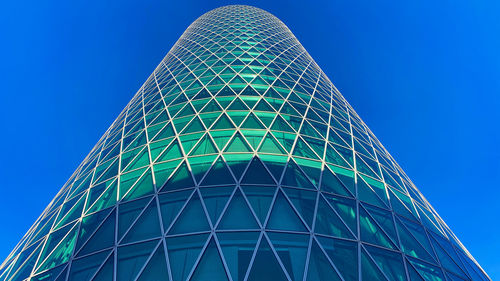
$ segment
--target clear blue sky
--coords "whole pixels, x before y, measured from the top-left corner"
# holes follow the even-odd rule
[[[500,5],[498,1],[387,1],[348,1],[326,0],[322,1],[264,1],[244,2],[267,10],[284,21],[452,229],[493,279],[500,279],[500,223],[500,148],[500,78]],[[5,258],[189,24],[209,9],[236,2],[216,1],[134,1],[114,0],[38,1],[29,0],[4,2],[0,14],[0,106],[1,149],[0,157],[0,261]]]

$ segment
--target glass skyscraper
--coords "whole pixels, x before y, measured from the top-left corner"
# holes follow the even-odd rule
[[[185,32],[0,267],[0,280],[93,280],[97,281],[194,280],[214,281],[355,280],[437,281],[490,280],[477,263],[289,30],[279,19],[264,11],[250,6],[225,6],[211,11],[198,18]]]

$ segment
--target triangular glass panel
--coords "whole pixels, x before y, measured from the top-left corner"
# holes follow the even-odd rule
[[[375,264],[368,254],[366,252],[363,248],[361,251],[361,268],[362,280],[386,281],[389,281]]]
[[[367,159],[367,157],[363,157],[356,153],[356,168],[359,172],[372,177],[377,177],[377,173],[373,172],[375,171],[365,162],[373,162]]]
[[[416,270],[425,280],[440,281],[444,281],[445,279],[443,275],[442,270],[439,268],[426,263],[420,262],[415,259],[411,259],[409,258],[411,265],[413,265]]]
[[[413,281],[427,281],[422,278],[422,277],[416,270],[409,262],[406,258],[405,260],[406,266],[410,280]]]
[[[219,111],[214,113],[205,113],[200,115],[200,117],[203,122],[207,128],[211,127],[213,125],[220,115]]]
[[[266,132],[263,130],[240,130],[244,137],[249,143],[253,148],[255,150],[257,149]]]
[[[342,276],[345,281],[358,281],[358,246],[356,242],[331,238],[328,238],[320,236],[316,236],[319,243]]]
[[[285,171],[281,184],[284,185],[288,186],[304,188],[309,189],[315,189],[314,185],[311,182],[294,161],[290,160]]]
[[[233,138],[229,143],[224,151],[227,152],[251,152],[252,148],[250,146],[244,139],[238,131]]]
[[[277,230],[300,231],[306,231],[306,229],[300,218],[297,215],[295,211],[294,211],[285,197],[280,191],[278,193],[274,202],[270,217],[267,224],[267,228]]]
[[[197,193],[195,192],[178,217],[169,232],[169,234],[180,234],[197,232],[210,230],[210,226],[207,220],[204,209],[202,205],[199,197]]]
[[[295,147],[293,151],[293,155],[301,156],[306,158],[317,159],[321,159],[321,158],[317,156],[305,142],[299,137],[296,142]]]
[[[52,241],[50,236],[48,238],[43,251],[39,258],[36,272],[40,272],[54,267],[68,261],[74,249],[78,230],[76,226],[78,224],[72,224],[74,225],[69,225],[65,228],[63,228],[57,232],[50,234],[57,236],[61,236],[61,234],[66,234],[63,238],[55,237]],[[42,262],[42,257],[48,254],[48,255]],[[58,244],[52,243],[58,241]],[[47,252],[52,251],[50,254]]]
[[[365,248],[371,256],[375,262],[383,272],[390,280],[401,281],[407,281],[405,268],[403,263],[402,254],[386,250],[376,247],[365,245]]]
[[[171,137],[175,136],[175,133],[172,127],[172,123],[170,122],[151,140],[154,141],[155,141]]]
[[[181,160],[177,160],[173,161],[166,162],[160,163],[158,163],[153,166],[154,173],[156,184],[157,189],[161,189],[161,188],[165,183],[177,166],[180,164]]]
[[[254,110],[259,111],[265,111],[272,112],[276,111],[264,100],[266,99],[261,99],[257,104],[254,109]]]
[[[314,210],[316,203],[317,192],[300,189],[290,188],[283,188],[283,190],[286,195],[307,225],[311,228],[314,216]]]
[[[450,272],[446,271],[445,270],[446,275],[445,273],[447,279],[451,281],[463,281],[467,280],[467,279],[460,277]]]
[[[220,90],[217,94],[217,96],[232,96],[237,94],[228,86],[225,86],[224,88]]]
[[[164,150],[169,148],[169,145],[173,139],[174,138],[168,138],[170,139],[166,139],[154,142],[149,144],[152,161],[153,162],[161,162],[159,161],[155,161],[156,159]],[[123,154],[122,156],[122,162],[123,160]]]
[[[227,167],[222,157],[220,157],[212,166],[210,170],[204,178],[200,185],[215,185],[232,184],[236,183],[231,173]]]
[[[172,281],[183,281],[187,280],[188,276],[200,254],[202,249],[206,243],[209,234],[199,234],[197,235],[178,236],[170,238],[166,238],[167,250],[170,266],[172,273]]]
[[[209,155],[205,155],[194,157],[192,157],[188,158],[190,164],[191,170],[192,173],[197,183],[198,182],[199,183],[203,177],[207,172],[213,164],[217,157],[217,155],[215,154],[211,154]]]
[[[389,191],[391,205],[394,211],[399,214],[408,218],[412,219],[416,219],[416,218],[413,212],[415,212],[410,198],[407,196],[403,194],[398,191],[389,188],[390,192]]]
[[[180,189],[191,187],[195,186],[195,185],[190,172],[185,161],[178,168],[176,171],[162,188],[161,191],[179,190]]]
[[[269,170],[276,181],[279,181],[283,172],[284,169],[288,161],[288,157],[284,155],[278,155],[260,154],[259,157],[260,159],[268,169]]]
[[[249,129],[265,129],[265,128],[258,118],[252,113],[250,113],[246,119],[240,127],[242,128]]]
[[[124,197],[132,188],[137,181],[141,176],[145,172],[146,168],[142,169],[140,169],[123,174],[120,175],[119,192],[119,197],[120,199]]]
[[[343,184],[333,173],[326,165],[323,169],[321,184],[321,191],[323,191],[336,194],[340,194],[340,195],[352,197],[352,195],[348,192],[346,188]]]
[[[325,138],[323,137],[325,136],[321,136],[308,121],[304,120],[300,130],[300,134],[307,136],[312,137],[319,139]],[[324,144],[321,150],[321,153],[317,153],[320,154],[322,157],[324,149]]]
[[[259,236],[259,232],[241,232],[219,232],[217,235],[225,260],[233,281],[243,281],[244,279],[254,251]]]
[[[86,280],[90,280],[96,273],[100,267],[107,259],[110,253],[109,251],[104,251],[78,259],[72,260],[70,272],[67,280],[70,281]]]
[[[166,279],[168,275],[168,271],[163,243],[160,243],[156,251],[150,259],[145,267],[138,277],[137,281],[146,281],[160,279]]]
[[[148,258],[153,252],[157,245],[159,244],[157,240],[122,247],[118,247],[117,252],[117,269],[116,267],[117,280],[124,281],[133,281],[136,277],[146,262]]]
[[[309,266],[308,265],[307,281],[330,281],[341,280],[338,273],[333,267],[325,254],[324,254],[315,240],[312,241],[312,246],[310,251]]]
[[[151,198],[143,198],[141,199],[132,201],[121,204],[118,207],[119,212],[118,215],[118,230],[117,237],[120,241],[125,233],[145,208],[151,200]]]
[[[393,243],[398,244],[397,242],[398,240],[393,220],[393,216],[391,212],[389,211],[365,204],[363,204],[364,209],[365,209],[378,224],[378,225],[382,227],[385,232],[391,239]]]
[[[214,140],[215,144],[216,144],[220,151],[222,151],[226,145],[233,134],[233,132],[231,131],[211,131],[210,134]]]
[[[215,187],[199,188],[208,213],[213,225],[216,223],[228,201],[229,198],[234,190],[234,186],[219,186]]]
[[[265,237],[262,237],[260,245],[255,255],[249,274],[247,281],[259,281],[266,280],[283,281],[287,281],[288,279],[285,274],[270,246]]]
[[[135,151],[134,150],[134,154],[137,156],[126,166],[124,166],[123,160],[122,162],[122,172],[125,172],[133,170],[149,165],[150,161],[149,160],[149,153],[147,147],[145,146],[146,147],[139,152]],[[105,176],[103,176],[103,178],[108,178]],[[127,167],[124,170],[123,167]]]
[[[203,137],[196,146],[189,154],[190,156],[203,155],[209,154],[218,153],[218,151],[215,145],[211,139],[210,140],[209,134],[205,134]]]
[[[270,208],[271,203],[273,199],[275,191],[276,191],[276,187],[272,186],[242,186],[243,191],[245,194],[251,206],[261,223],[262,225],[266,218]]]
[[[68,266],[62,265],[57,267],[56,267],[32,277],[28,280],[33,281],[38,281],[53,280],[57,281],[68,280],[68,281],[72,280],[71,277],[68,279],[66,279],[67,270]]]
[[[242,102],[240,98],[235,98],[233,102],[227,109],[228,110],[246,111],[250,110],[249,109],[244,102]]]
[[[339,237],[352,238],[353,236],[337,214],[331,209],[326,201],[320,196],[319,198],[317,210],[315,227],[315,231],[322,234]]]
[[[323,194],[329,204],[335,209],[342,219],[353,233],[357,233],[357,223],[356,208],[356,204],[355,200],[353,200],[343,197],[335,196],[328,194]]]
[[[241,183],[244,184],[275,184],[275,182],[262,163],[257,157],[254,157],[250,163],[250,164],[242,178]]]
[[[183,130],[181,133],[182,134],[194,133],[196,132],[205,131],[203,124],[198,117],[195,117]]]
[[[306,259],[310,240],[308,235],[303,235],[284,233],[269,232],[268,234],[272,244],[274,247],[291,280],[303,280]]]
[[[85,202],[86,197],[86,193],[81,196],[82,197],[76,198],[75,198],[65,203],[61,209],[58,218],[58,223],[57,221],[53,229],[57,229],[57,228],[66,224],[78,218],[82,215],[83,209]]]
[[[134,185],[129,191],[122,199],[123,200],[130,200],[154,193],[155,192],[153,184],[153,181],[151,169],[150,168],[146,170],[146,171],[137,181]]]
[[[109,248],[113,246],[115,241],[115,233],[116,213],[113,211],[106,219],[82,248],[78,253],[79,256],[85,255],[91,253],[104,249]],[[82,230],[79,231],[82,232]]]
[[[307,176],[307,177],[313,185],[319,189],[319,182],[321,174],[322,167],[322,163],[318,161],[308,159],[298,158],[294,158],[294,159],[302,170]]]
[[[255,90],[253,87],[249,86],[245,88],[240,94],[240,95],[245,96],[259,96],[258,92],[256,91]],[[257,76],[256,80],[258,78]],[[253,83],[255,80],[252,82]]]
[[[429,233],[426,233],[426,231],[423,227],[423,226],[413,221],[411,221],[402,217],[397,217],[400,219],[395,222],[399,224],[401,221],[416,239],[423,247],[434,259],[435,261],[435,256],[428,238]]]
[[[436,253],[439,259],[440,263],[444,268],[462,276],[465,274],[462,270],[453,260],[450,256],[435,240],[431,238],[431,242]]]
[[[115,204],[117,199],[117,179],[113,179],[108,181],[90,189],[89,194],[87,201],[86,207],[87,209],[86,213],[90,213],[102,210],[111,206]]]
[[[285,149],[286,151],[290,152],[292,148],[296,138],[296,136],[297,135],[288,133],[280,132],[274,132],[272,133]]]
[[[220,229],[258,229],[260,228],[255,220],[253,215],[243,195],[238,188],[235,192],[224,213],[217,228]]]
[[[281,115],[278,115],[275,120],[272,126],[271,125],[271,130],[278,131],[289,132],[293,133],[295,132],[289,124],[285,121]]]
[[[182,131],[192,119],[197,118],[195,117],[189,116],[187,117],[182,117],[174,119],[173,122],[175,126],[175,128],[178,133]]]
[[[114,258],[113,253],[107,260],[104,264],[99,270],[92,280],[93,281],[106,281],[113,280],[114,272]]]
[[[230,129],[234,128],[234,127],[230,120],[227,116],[226,114],[222,114],[221,116],[216,122],[211,129],[215,130]]]
[[[271,124],[275,118],[277,114],[278,113],[270,112],[255,112],[255,113],[259,120],[263,123],[266,128],[269,128]]]
[[[122,243],[129,243],[153,238],[161,236],[161,232],[160,223],[158,215],[158,210],[156,200],[153,200],[146,209],[145,209],[125,236],[121,242]]]
[[[216,112],[217,112],[222,110],[220,106],[215,101],[215,99],[213,99],[202,109],[201,113]]]
[[[360,220],[359,218],[360,224],[360,234],[361,240],[374,244],[382,246],[386,248],[395,249],[395,247],[391,241],[391,240],[387,235],[375,221],[375,220],[370,217],[366,211],[360,204],[359,212]]]
[[[264,139],[258,151],[261,152],[273,153],[278,154],[287,154],[287,153],[281,146],[277,140],[273,137],[271,133],[268,133]]]
[[[91,214],[82,218],[80,225],[80,230],[75,249],[75,252],[79,251],[82,246],[89,238],[100,224],[107,219],[111,212],[111,208],[107,210],[105,210]]]
[[[161,215],[163,223],[163,226],[165,230],[169,229],[170,225],[179,213],[181,209],[186,203],[188,199],[192,193],[192,189],[186,190],[176,192],[172,192],[163,194],[159,194],[158,198],[160,206]]]
[[[3,275],[0,277],[8,276],[12,280],[22,280],[29,277],[36,262],[42,248],[44,240],[35,245],[31,246],[33,250],[31,253],[27,253],[23,252],[18,258],[16,262],[11,263],[2,274],[7,273],[10,267],[9,275]]]
[[[225,154],[224,157],[225,161],[226,159],[226,163],[232,172],[236,179],[240,179],[248,164],[251,160],[253,158],[253,154],[244,153],[246,154],[239,153],[241,154]]]
[[[351,193],[352,194],[356,194],[355,185],[355,174],[352,170],[333,165],[327,165],[334,173],[343,184]]]
[[[325,161],[342,167],[350,167],[350,166],[346,161],[344,157],[340,154],[338,150],[341,150],[341,148],[337,146],[335,147],[338,149],[334,149],[331,145],[327,145],[326,147],[325,154]],[[352,150],[347,150],[345,149],[347,153],[351,153],[350,158],[352,158]]]
[[[194,281],[198,281],[215,280],[220,281],[229,280],[225,271],[224,266],[215,242],[213,238],[212,238],[205,250],[190,280]]]
[[[383,208],[388,208],[383,202],[380,198],[375,192],[370,185],[368,185],[364,180],[363,181],[359,175],[357,178],[358,196],[359,200],[363,201],[376,206]]]
[[[399,235],[401,243],[401,247],[404,252],[408,255],[412,256],[429,261],[435,261],[425,249],[422,246],[402,224],[396,219],[396,225]]]

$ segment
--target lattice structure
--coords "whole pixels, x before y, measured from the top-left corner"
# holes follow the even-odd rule
[[[0,267],[0,280],[212,280],[342,280],[346,281],[363,280],[490,280],[480,267],[284,24],[268,12],[248,6],[227,6],[205,13],[189,27],[17,246]]]

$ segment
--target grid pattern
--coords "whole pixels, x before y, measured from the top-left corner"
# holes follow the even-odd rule
[[[399,280],[490,280],[480,267],[284,24],[269,13],[250,6],[227,6],[205,13],[188,28],[13,251],[0,267],[0,280],[242,280]]]

